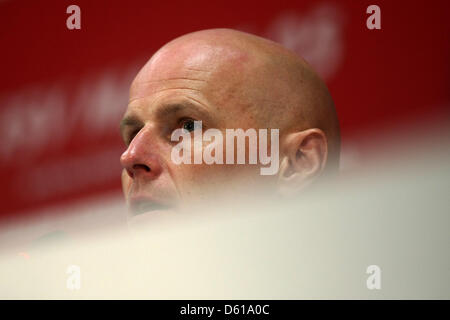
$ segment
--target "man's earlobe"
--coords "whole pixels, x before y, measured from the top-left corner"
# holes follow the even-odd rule
[[[324,169],[326,164],[328,152],[327,140],[326,136],[322,130],[315,128],[288,134],[282,142],[283,157],[280,162],[279,179],[279,191],[283,194],[292,194],[302,189],[320,176]]]

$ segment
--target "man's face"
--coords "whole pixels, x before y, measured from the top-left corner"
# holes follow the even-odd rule
[[[141,218],[143,213],[163,212],[228,191],[247,190],[252,185],[261,184],[261,178],[265,183],[275,177],[260,176],[259,165],[197,164],[175,164],[171,158],[172,149],[178,142],[170,140],[174,130],[181,128],[189,132],[197,130],[193,121],[202,121],[202,132],[210,128],[220,129],[225,137],[225,129],[241,128],[245,130],[249,128],[258,129],[257,121],[245,90],[247,59],[245,55],[226,49],[207,45],[185,43],[170,46],[162,49],[145,65],[135,79],[131,87],[129,104],[121,125],[121,133],[128,149],[121,155],[121,163],[124,169],[122,176],[123,188],[132,216]],[[209,142],[202,142],[204,148]]]

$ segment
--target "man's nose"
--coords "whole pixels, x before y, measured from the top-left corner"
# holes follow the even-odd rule
[[[162,168],[159,161],[158,150],[156,143],[155,135],[151,133],[151,130],[143,128],[133,139],[125,152],[121,155],[120,160],[122,166],[132,179],[138,178],[155,179],[161,172]]]

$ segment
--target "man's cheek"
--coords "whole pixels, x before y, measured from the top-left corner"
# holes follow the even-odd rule
[[[190,193],[194,190],[200,190],[209,188],[214,185],[219,181],[224,180],[226,175],[221,172],[225,170],[225,165],[208,165],[203,163],[201,164],[184,164],[178,165],[176,170],[177,174],[178,185],[184,189],[183,192],[188,192]]]
[[[121,178],[122,186],[122,190],[125,197],[126,199],[131,187],[131,183],[132,183],[130,176],[127,173],[125,169],[123,169],[122,172]]]

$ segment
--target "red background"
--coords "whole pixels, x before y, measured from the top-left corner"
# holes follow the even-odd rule
[[[280,31],[274,26],[284,23],[283,32],[297,45],[295,49],[320,70],[334,98],[341,124],[343,147],[356,136],[410,123],[420,123],[425,118],[448,117],[450,72],[449,63],[450,6],[448,1],[233,1],[220,2],[210,1],[62,1],[0,1],[1,76],[0,81],[0,135],[2,139],[0,150],[1,207],[0,223],[9,217],[25,216],[35,209],[58,204],[68,204],[77,199],[97,196],[113,190],[120,190],[120,174],[119,157],[124,148],[118,133],[118,122],[126,107],[127,87],[133,76],[154,51],[173,38],[189,32],[208,28],[225,27],[243,30],[280,41]],[[381,30],[369,30],[366,26],[366,7],[376,3],[381,9]],[[81,9],[81,30],[68,30],[66,7],[76,3]],[[364,145],[359,145],[359,152],[364,153]]]

